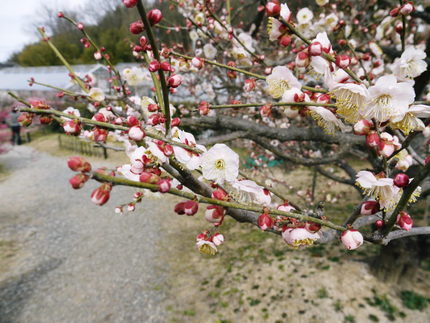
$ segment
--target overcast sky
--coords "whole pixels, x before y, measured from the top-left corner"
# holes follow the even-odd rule
[[[55,13],[59,10],[76,9],[89,0],[0,0],[0,62],[5,61],[13,52],[21,49],[24,45],[37,40],[36,34],[30,31],[31,23],[35,21],[38,7],[43,3],[49,5]]]

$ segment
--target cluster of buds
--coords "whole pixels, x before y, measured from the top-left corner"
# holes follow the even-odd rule
[[[384,157],[389,157],[397,150],[401,147],[397,136],[393,136],[386,132],[379,134],[375,131],[369,131],[366,136],[366,144],[370,147],[374,149],[378,154]]]
[[[90,172],[92,168],[90,163],[81,157],[79,156],[75,156],[70,158],[69,158],[67,163],[69,168],[73,171],[77,172],[81,172],[80,173],[72,177],[69,181],[73,189],[77,189],[82,188],[86,181],[87,182],[89,178],[89,175],[85,173]]]
[[[409,15],[415,11],[415,7],[413,3],[414,2],[407,2],[402,5],[395,8],[390,11],[390,16],[395,17],[397,17],[400,13],[400,15],[405,16]]]

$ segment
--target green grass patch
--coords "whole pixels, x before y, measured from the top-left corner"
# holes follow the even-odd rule
[[[413,291],[412,291],[405,290],[400,292],[400,297],[404,306],[409,309],[413,310],[417,310],[421,311],[425,309],[428,305],[428,299],[425,297]]]

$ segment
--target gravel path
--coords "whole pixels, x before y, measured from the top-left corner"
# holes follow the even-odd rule
[[[168,275],[168,267],[163,250],[163,231],[160,227],[162,219],[172,213],[172,204],[156,199],[146,199],[135,213],[122,216],[113,213],[113,206],[130,201],[134,190],[124,187],[114,188],[114,193],[106,206],[99,207],[90,202],[89,195],[98,184],[90,181],[83,189],[75,191],[69,187],[68,179],[73,173],[68,169],[64,159],[50,156],[20,145],[7,154],[0,156],[0,162],[13,173],[0,184],[0,241],[12,241],[18,245],[18,251],[13,264],[6,273],[0,273],[0,322],[164,322],[165,313],[162,304],[166,297],[166,282]]]

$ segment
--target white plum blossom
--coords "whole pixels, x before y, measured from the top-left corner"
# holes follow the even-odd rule
[[[395,166],[395,168],[400,170],[404,172],[407,171],[408,168],[413,165],[414,161],[412,155],[409,154],[406,149],[404,149],[394,156],[392,157],[397,159],[398,160]]]
[[[407,112],[409,105],[413,103],[415,98],[415,92],[412,84],[408,82],[397,82],[395,75],[387,75],[379,78],[373,86],[369,87],[369,94],[367,102],[364,108],[360,109],[364,118],[369,119],[373,118],[377,121],[384,122],[396,116],[403,115]]]
[[[239,156],[232,150],[224,144],[216,144],[201,156],[201,165],[202,169],[203,177],[208,180],[212,180],[219,184],[225,183],[223,181],[231,182],[235,181],[238,175],[239,171]]]
[[[302,228],[287,228],[282,234],[282,236],[284,240],[290,247],[294,248],[298,248],[302,246],[309,246],[313,244],[313,243],[321,237],[318,233],[312,233],[307,230],[308,229]]]
[[[105,99],[105,95],[103,91],[99,88],[94,87],[92,88],[91,88],[88,94],[90,98],[96,101],[100,102],[104,100]]]
[[[340,83],[334,87],[331,92],[336,98],[336,106],[337,108],[336,113],[340,115],[347,121],[351,123],[355,123],[360,119],[360,115],[359,111],[364,109],[367,99],[369,95],[367,88],[361,84],[349,83]]]
[[[361,171],[357,173],[357,177],[356,181],[358,185],[364,189],[366,195],[370,196],[379,201],[381,208],[388,210],[390,210],[396,205],[400,198],[400,188],[394,185],[393,179],[380,176],[376,176],[372,173],[368,171]]]
[[[422,131],[426,129],[424,122],[420,118],[430,118],[430,106],[419,104],[421,105],[413,105],[407,110],[402,114],[400,114],[390,119],[390,126],[396,129],[399,129],[406,135],[413,131]]]
[[[144,81],[146,77],[145,73],[144,73],[143,69],[135,67],[131,67],[133,68],[125,68],[122,73],[124,78],[124,80],[126,80],[128,85],[132,86],[136,86],[141,85]]]
[[[72,107],[69,107],[62,111],[63,113],[78,117],[81,117],[80,112],[79,110]],[[61,116],[61,120],[62,119],[67,121],[72,119],[65,117]]]
[[[301,84],[298,80],[288,68],[284,66],[276,66],[272,71],[272,73],[265,79],[268,85],[267,92],[274,98],[281,98],[285,91],[294,88],[301,89]]]
[[[217,50],[212,44],[208,43],[204,45],[203,50],[204,54],[206,58],[211,60],[215,58],[217,54]]]
[[[283,25],[280,21],[272,17],[269,17],[267,26],[267,30],[269,35],[269,40],[272,41],[276,41],[282,34],[281,28]]]
[[[265,206],[269,206],[271,202],[270,192],[254,182],[250,180],[237,180],[232,183],[232,187],[237,190],[238,194],[238,200],[244,203],[252,203]]]
[[[400,80],[413,79],[422,74],[427,68],[427,64],[425,61],[426,57],[426,53],[421,49],[417,48],[413,46],[407,46],[405,50],[402,54],[400,58],[397,58],[393,64],[392,69],[395,76]]]
[[[298,24],[306,24],[310,23],[314,16],[312,11],[308,8],[301,8],[297,13],[296,17]]]
[[[282,18],[283,19],[288,22],[290,19],[292,14],[287,4],[286,3],[282,3],[281,6],[280,15]]]
[[[318,125],[324,129],[328,134],[334,134],[338,128],[343,132],[350,130],[350,127],[346,126],[342,121],[338,119],[334,113],[327,109],[323,107],[317,106],[310,106],[308,108],[313,119],[315,119]]]
[[[197,153],[190,150],[185,149],[181,147],[174,145],[173,148],[176,159],[180,162],[184,164],[190,170],[194,170],[200,166],[200,162],[201,156]],[[206,148],[204,146],[196,144],[196,141],[194,137],[191,133],[188,133],[177,128],[172,128],[172,139],[187,145],[191,148],[195,148],[201,150],[202,152],[206,152]]]

